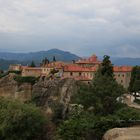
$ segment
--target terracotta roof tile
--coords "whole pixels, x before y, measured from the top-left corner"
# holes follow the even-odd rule
[[[76,64],[100,64],[102,62],[100,61],[99,61],[96,55],[92,55],[92,56],[86,59],[83,59],[83,58],[77,61],[76,60]]]
[[[69,65],[71,64],[64,66],[64,71],[73,72],[95,72],[97,68],[95,67],[86,67],[80,66],[73,64]]]
[[[131,72],[133,67],[129,66],[114,66],[113,68],[114,72]]]

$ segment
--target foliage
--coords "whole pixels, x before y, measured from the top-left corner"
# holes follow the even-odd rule
[[[123,104],[117,102],[116,98],[125,92],[123,87],[117,83],[114,77],[113,71],[113,67],[110,60],[108,56],[104,56],[104,59],[95,76],[91,85],[87,85],[85,84],[79,83],[79,88],[78,92],[74,95],[73,95],[71,103],[80,104],[84,106],[85,112],[84,110],[85,115],[79,115],[76,112],[77,116],[71,117],[62,124],[60,126],[58,129],[58,135],[59,135],[61,139],[66,140],[72,139],[79,140],[83,139],[81,140],[87,139],[87,135],[90,133],[98,139],[101,139],[104,133],[109,129],[116,127],[128,126],[129,124],[127,123],[125,119],[122,123],[121,120],[124,117],[120,115],[122,114],[126,114],[119,109],[125,108]],[[127,116],[131,117],[131,113],[128,112]],[[89,109],[92,107],[93,111]],[[119,113],[115,111],[120,110]],[[85,120],[82,123],[81,120]],[[89,110],[88,113],[87,112],[86,114],[87,110]]]
[[[22,71],[14,70],[12,71],[8,71],[8,73],[12,73],[19,74],[20,76],[21,72]]]
[[[105,55],[102,63],[101,66],[98,71],[100,71],[103,76],[104,76],[104,75],[109,77],[114,78],[113,70],[113,66],[110,60],[110,57],[106,55]]]
[[[90,117],[92,116],[90,114],[86,115],[81,114],[81,116],[80,117],[70,118],[70,119],[63,122],[59,127],[57,131],[57,139],[70,140],[85,140],[86,134],[90,132],[90,129],[91,131],[94,127],[94,121],[93,117],[95,116]]]
[[[44,66],[45,66],[45,65],[50,63],[49,59],[46,57],[42,60],[42,61],[41,65]]]
[[[51,105],[53,112],[52,121],[57,124],[61,122],[63,119],[63,111],[64,107],[63,104],[57,102],[53,102],[53,104]]]
[[[35,62],[33,60],[30,65],[30,67],[36,67]]]
[[[1,68],[0,70],[0,74],[3,74],[4,72]]]
[[[83,83],[80,82],[77,84],[78,88],[77,93],[72,96],[71,101],[72,104],[76,103],[77,104],[81,104],[85,107],[83,108],[87,108],[94,105],[95,102],[94,99],[96,100],[94,97],[93,90],[92,92],[92,87],[89,85],[87,85]]]
[[[134,93],[139,92],[140,92],[140,85],[139,87],[140,83],[140,66],[135,66],[132,71],[131,76],[130,84],[129,89],[130,92],[136,92]]]
[[[0,137],[1,140],[31,140],[40,139],[42,136],[42,132],[44,132],[44,129],[47,122],[46,118],[39,109],[34,106],[30,104],[24,104],[18,101],[9,99],[0,98]]]
[[[59,72],[59,70],[53,69],[52,69],[50,73],[54,75],[54,74]]]
[[[135,120],[140,120],[140,111],[137,109],[125,107],[124,107],[120,109],[115,112],[115,115],[119,117],[121,121],[122,120],[128,121]]]
[[[117,83],[114,77],[113,70],[113,69],[110,59],[109,61],[109,56],[104,56],[104,58],[103,62],[96,73],[92,83],[93,84],[89,85],[79,84],[79,89],[77,93],[72,98],[72,103],[83,104],[86,109],[92,106],[94,107],[94,110],[96,114],[108,115],[109,114],[113,113],[118,105],[116,98],[124,93],[124,90],[122,86]]]
[[[134,102],[138,104],[140,104],[140,100],[139,99],[135,99]]]
[[[14,73],[20,75],[21,73],[21,71],[7,71],[7,72],[0,74],[0,78],[2,78],[6,76],[10,73]]]
[[[6,72],[2,74],[0,74],[0,78],[2,78],[8,75],[9,73],[10,72]]]
[[[116,82],[113,78],[109,77],[108,78],[105,74],[104,76],[99,73],[97,73],[93,82],[93,91],[94,95],[97,99],[97,104],[95,104],[95,109],[96,107],[97,112],[99,112],[103,114],[108,114],[113,113],[117,105],[117,100],[115,99],[124,93],[124,91],[123,87]]]
[[[23,83],[28,83],[35,84],[35,83],[38,79],[38,78],[30,76],[25,77],[19,76],[15,76],[14,79],[16,81],[20,84]]]
[[[54,55],[53,58],[53,62],[56,62],[56,59]]]

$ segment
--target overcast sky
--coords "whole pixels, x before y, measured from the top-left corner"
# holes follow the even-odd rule
[[[140,0],[0,0],[0,51],[21,52],[26,52],[43,50],[47,50],[52,48],[56,48],[64,50],[70,51],[79,55],[84,56],[90,55],[94,53],[101,56],[105,54],[113,56],[132,57],[140,57]]]

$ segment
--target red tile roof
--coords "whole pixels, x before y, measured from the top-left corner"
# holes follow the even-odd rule
[[[133,67],[129,66],[114,66],[113,68],[114,72],[131,72]]]
[[[76,64],[100,64],[102,62],[100,61],[99,61],[96,55],[92,55],[92,56],[86,59],[83,59],[83,58],[77,61],[76,60]]]
[[[67,65],[65,63],[60,61],[55,61],[57,62],[52,62],[46,65],[45,67],[51,68],[55,68],[59,69],[63,68],[64,65]]]
[[[64,67],[64,71],[67,72],[95,72],[97,68],[95,66],[93,67],[87,67],[79,66],[74,64],[70,64],[65,66]]]
[[[97,71],[97,67],[94,66],[90,67],[79,66],[75,64],[68,64],[70,65],[65,65],[64,68],[64,72],[96,72]],[[132,67],[130,66],[114,66],[113,69],[114,72],[131,72],[132,71]]]

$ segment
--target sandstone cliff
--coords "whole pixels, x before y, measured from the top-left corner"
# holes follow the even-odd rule
[[[58,79],[54,79],[40,78],[39,81],[32,85],[28,83],[17,83],[14,79],[15,74],[10,74],[0,79],[0,96],[14,98],[14,99],[18,99],[24,101],[30,101],[30,100],[37,104],[37,106],[42,107],[42,109],[48,113],[52,114],[53,112],[52,108],[61,104],[63,105],[63,115],[65,115],[65,113],[67,110],[68,109],[71,96],[71,95],[75,93],[77,89],[76,85],[76,81],[73,79],[63,79],[65,80]]]
[[[67,110],[68,109],[71,96],[71,95],[75,93],[77,89],[76,85],[76,81],[73,79],[63,79],[65,80],[57,79],[49,80],[45,79],[45,80],[40,79],[33,87],[32,95],[33,99],[31,100],[34,100],[38,106],[42,107],[47,113],[52,113],[52,105],[53,107],[56,103],[56,107],[58,104],[62,104],[64,107],[63,113],[65,116],[65,113]]]
[[[0,79],[0,96],[12,98],[17,99],[24,101],[30,100],[31,99],[32,85],[28,83],[18,84],[14,79],[15,74],[10,74]]]

